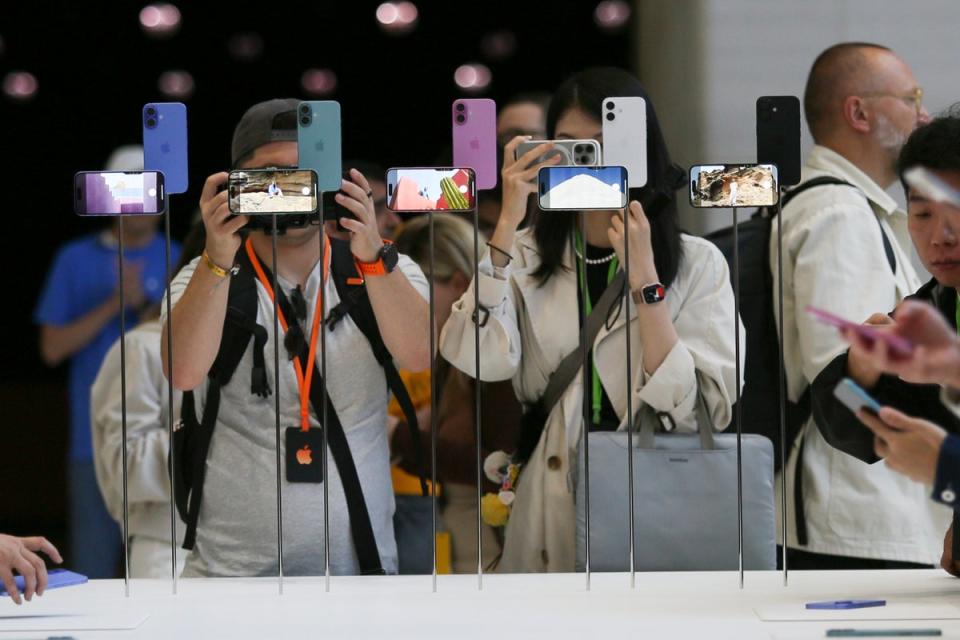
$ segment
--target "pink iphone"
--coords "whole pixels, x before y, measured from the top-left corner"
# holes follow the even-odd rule
[[[894,357],[909,357],[913,351],[913,343],[900,336],[877,330],[867,325],[854,323],[829,312],[808,305],[805,310],[822,323],[841,329],[850,329],[857,333],[866,340],[871,342],[881,340],[887,343]]]
[[[453,166],[471,168],[475,171],[477,189],[483,190],[495,188],[497,184],[497,147],[496,124],[496,105],[492,99],[457,99],[452,106]]]

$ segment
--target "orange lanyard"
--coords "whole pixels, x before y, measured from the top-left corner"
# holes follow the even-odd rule
[[[322,279],[318,289],[318,293],[315,305],[306,372],[303,368],[298,355],[293,358],[293,362],[298,382],[300,397],[301,429],[304,433],[309,431],[309,392],[315,367],[317,343],[319,334],[322,314],[322,300],[328,273],[328,266],[325,262],[322,268]],[[275,294],[270,281],[267,277],[253,248],[250,238],[245,241],[245,249],[258,278],[269,294],[271,301],[275,301]],[[285,334],[288,330],[288,324],[282,310],[277,306],[278,320]],[[329,239],[324,237],[325,246],[324,255],[329,256],[330,248]],[[279,335],[274,337],[279,340]]]

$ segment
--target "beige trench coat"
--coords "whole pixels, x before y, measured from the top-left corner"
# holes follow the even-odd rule
[[[652,376],[642,370],[642,350],[633,302],[629,302],[634,363],[631,388],[635,413],[645,408],[669,414],[678,430],[693,431],[696,427],[697,388],[701,390],[714,425],[724,428],[730,421],[735,388],[734,300],[726,262],[717,248],[703,239],[684,235],[681,242],[684,254],[677,277],[668,290],[666,302],[680,340]],[[571,249],[564,257],[565,270],[559,271],[543,287],[532,275],[540,261],[530,230],[519,232],[512,251],[515,260],[503,271],[496,275],[488,256],[481,261],[479,279],[481,306],[489,310],[489,318],[480,330],[481,378],[488,381],[512,379],[519,400],[533,404],[544,392],[550,375],[579,341],[576,280]],[[506,530],[504,552],[497,570],[504,572],[574,571],[575,564],[575,513],[574,494],[577,453],[582,430],[582,382],[579,374],[552,410],[539,443],[521,473],[515,501]],[[600,380],[625,429],[627,397],[625,349],[625,314],[621,314],[611,328],[602,328],[593,346]],[[471,377],[475,371],[473,310],[475,281],[454,307],[439,339],[442,356]],[[741,325],[741,359],[744,352],[744,333]]]

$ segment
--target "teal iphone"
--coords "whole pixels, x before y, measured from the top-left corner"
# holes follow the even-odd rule
[[[318,175],[318,187],[321,192],[336,191],[340,189],[342,178],[341,112],[339,101],[305,101],[298,104],[298,139],[299,169],[312,169]]]

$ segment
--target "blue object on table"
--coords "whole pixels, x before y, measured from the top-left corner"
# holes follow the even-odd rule
[[[886,600],[838,600],[832,601],[815,602],[806,604],[806,609],[815,610],[844,610],[886,606]]]
[[[78,585],[89,582],[87,576],[62,569],[55,569],[48,572],[48,579],[47,590]],[[15,583],[21,594],[25,589],[25,582],[23,576],[17,575],[15,578]],[[0,584],[0,596],[5,596],[9,594],[4,587]]]

